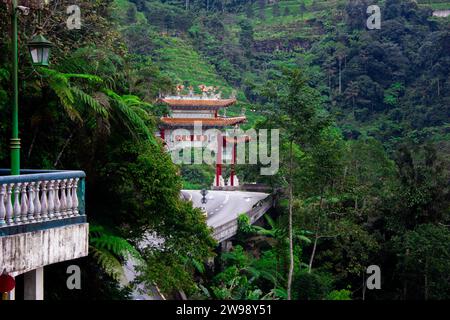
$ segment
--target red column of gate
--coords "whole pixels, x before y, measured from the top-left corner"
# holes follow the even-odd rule
[[[233,143],[232,156],[231,173],[231,186],[234,186],[235,168],[236,160],[236,154],[237,142],[235,138],[233,138]]]
[[[223,142],[223,138],[221,134],[218,134],[217,140],[218,142],[217,152],[216,169],[216,186],[220,186],[220,177],[222,174],[222,160]]]

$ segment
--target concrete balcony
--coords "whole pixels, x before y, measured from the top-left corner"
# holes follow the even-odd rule
[[[13,276],[25,273],[25,278],[33,279],[25,283],[25,298],[32,299],[38,299],[43,298],[43,291],[39,283],[43,281],[43,267],[51,264],[79,258],[88,255],[88,226],[85,211],[85,173],[81,171],[50,171],[22,170],[21,176],[9,176],[9,170],[0,170],[0,273],[4,270]],[[34,273],[36,275],[27,277],[27,273]]]

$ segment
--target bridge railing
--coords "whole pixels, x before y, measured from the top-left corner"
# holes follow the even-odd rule
[[[22,175],[16,176],[9,176],[9,170],[0,170],[0,236],[9,233],[5,230],[13,226],[16,233],[25,230],[23,227],[32,224],[72,219],[81,216],[85,216],[85,180],[86,174],[82,171],[53,171],[23,170]]]
[[[218,242],[224,241],[232,237],[237,234],[238,228],[238,223],[237,218],[233,220],[228,222],[214,229],[213,236]],[[259,201],[250,211],[245,213],[250,219],[250,223],[253,224],[263,216],[273,205],[273,196],[269,196],[263,200]]]

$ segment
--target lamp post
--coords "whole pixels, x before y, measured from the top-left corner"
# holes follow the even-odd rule
[[[12,71],[13,93],[12,118],[12,136],[10,141],[11,159],[11,175],[20,175],[20,156],[21,144],[19,136],[19,126],[18,117],[19,109],[18,70],[18,18],[19,12],[24,12],[24,14],[28,14],[29,8],[18,5],[18,0],[11,0],[11,12],[12,40]],[[48,66],[51,44],[40,32],[29,44],[29,48],[34,66]]]
[[[205,204],[207,203],[207,199],[206,196],[208,193],[209,192],[205,189],[202,189],[201,192],[202,198],[201,202],[203,203],[201,204]]]
[[[13,58],[12,56],[13,71],[12,75],[13,85],[13,98],[12,121],[12,137],[10,141],[11,157],[11,175],[20,175],[20,146],[18,118],[18,5],[17,0],[12,0],[12,10],[11,14],[12,20],[12,50]]]

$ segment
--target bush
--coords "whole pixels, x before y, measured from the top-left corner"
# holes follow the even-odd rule
[[[295,278],[293,284],[293,295],[296,299],[301,300],[323,300],[327,298],[332,288],[332,278],[331,274],[315,272],[309,273],[306,271],[301,271]]]

